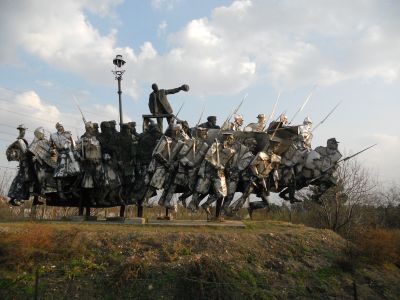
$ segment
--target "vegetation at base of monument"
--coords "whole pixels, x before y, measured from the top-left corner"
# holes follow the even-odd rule
[[[394,184],[383,189],[355,159],[339,169],[339,184],[324,195],[320,204],[314,203],[312,189],[302,195],[303,202],[291,205],[271,205],[269,210],[254,211],[254,221],[246,221],[247,230],[192,228],[154,228],[101,225],[56,225],[24,222],[4,223],[5,220],[19,220],[32,214],[29,201],[22,207],[9,208],[4,197],[0,199],[0,257],[0,298],[23,299],[34,294],[35,271],[39,272],[39,295],[44,298],[68,298],[72,296],[95,298],[159,298],[161,294],[166,298],[214,298],[225,299],[241,297],[250,299],[303,297],[324,298],[328,295],[345,298],[353,296],[355,283],[359,293],[375,298],[395,299],[400,293],[400,187]],[[58,208],[42,206],[36,210],[35,219],[50,219],[77,214],[77,208]],[[205,214],[192,214],[182,209],[173,215],[178,219],[205,219]],[[92,209],[92,214],[101,217],[118,215],[118,208]],[[146,217],[153,218],[163,213],[163,208],[155,207],[145,210]],[[4,195],[6,180],[4,175],[0,181],[0,193]],[[135,207],[127,207],[128,217],[135,216]],[[242,210],[239,214],[244,218],[248,211]],[[333,231],[341,235],[345,240],[338,236]],[[313,229],[306,226],[323,229]]]
[[[348,242],[330,230],[314,229],[306,226],[274,221],[246,221],[248,229],[210,228],[174,228],[108,225],[43,224],[26,222],[0,223],[0,299],[24,299],[33,295],[36,269],[39,275],[38,295],[42,298],[131,298],[152,299],[158,298],[223,299],[241,298],[246,299],[309,297],[317,299],[329,297],[350,298],[353,294],[353,281],[357,284],[359,296],[393,299],[400,293],[400,269],[393,264],[393,258],[399,257],[400,230],[383,230],[359,232],[360,242],[354,244]]]

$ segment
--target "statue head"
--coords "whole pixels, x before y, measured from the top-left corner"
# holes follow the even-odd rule
[[[17,128],[19,131],[19,138],[24,138],[25,134],[27,128],[22,124],[20,124]]]
[[[64,132],[64,128],[63,125],[59,122],[57,122],[55,126],[55,128],[58,130],[56,131],[60,133]]]
[[[338,148],[338,143],[339,143],[335,138],[331,138],[327,140],[327,148],[331,150],[337,150]]]
[[[98,123],[92,123],[93,125],[93,129],[95,134],[98,134],[99,132],[99,127]]]
[[[136,134],[136,122],[128,122],[127,124],[129,125],[131,133],[134,134]]]
[[[94,128],[93,123],[89,121],[90,122],[86,122],[85,125],[85,129],[86,133],[90,134],[88,135],[93,135],[94,133]]]
[[[116,126],[116,121],[114,120],[109,121],[108,122],[110,125],[110,130],[115,133],[116,131],[117,133]]]
[[[264,124],[265,122],[265,115],[264,114],[260,114],[256,117],[258,118],[258,123]]]
[[[172,137],[175,138],[173,137],[179,138],[181,137],[183,132],[182,125],[180,124],[175,124],[171,123],[170,125],[171,133],[171,137]]]
[[[212,126],[215,126],[216,125],[217,117],[215,116],[209,116],[208,115],[207,120]]]
[[[243,125],[243,116],[241,115],[235,115],[234,118],[234,122],[240,126]]]
[[[156,92],[159,90],[158,87],[159,86],[155,83],[153,83],[152,86],[153,91]]]
[[[288,124],[289,120],[288,122],[288,117],[283,113],[282,113],[279,118],[279,122],[280,122],[284,125]]]
[[[123,124],[121,124],[121,134],[126,135],[130,135],[131,131],[131,128],[129,124],[125,123]]]
[[[232,132],[224,132],[223,135],[223,140],[224,146],[232,146],[234,144],[235,140],[235,138]]]
[[[43,127],[37,127],[39,128],[35,129],[34,134],[35,138],[38,140],[44,140],[45,138],[45,131]]]
[[[257,146],[257,142],[255,138],[249,138],[245,140],[244,143],[245,146],[248,147],[251,152],[254,152]]]
[[[203,140],[207,139],[208,135],[208,131],[207,128],[199,127],[197,127],[196,130],[197,137],[200,139],[204,139]]]
[[[101,132],[104,134],[110,134],[111,132],[111,130],[110,125],[108,121],[104,121],[100,123]]]
[[[312,121],[310,117],[307,116],[304,120],[303,123],[303,125],[310,126],[312,125]]]

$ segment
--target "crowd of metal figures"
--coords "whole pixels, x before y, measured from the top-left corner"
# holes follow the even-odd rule
[[[159,90],[154,84],[149,103],[151,114],[143,116],[143,132],[138,134],[135,122],[121,124],[118,132],[116,121],[104,121],[99,124],[84,120],[86,132],[76,141],[60,122],[55,125],[56,131],[47,137],[42,127],[34,129],[34,140],[29,143],[24,137],[26,128],[22,125],[18,126],[19,135],[16,141],[9,146],[6,152],[8,161],[19,161],[18,171],[9,190],[10,204],[17,205],[33,196],[35,205],[42,204],[41,199],[51,206],[90,207],[104,207],[136,205],[140,208],[152,206],[158,190],[158,205],[171,209],[178,203],[194,212],[201,208],[207,212],[208,219],[213,218],[210,208],[216,206],[216,216],[233,216],[247,201],[249,213],[268,206],[270,193],[279,193],[280,197],[292,203],[299,201],[295,196],[295,191],[311,185],[315,186],[315,202],[328,189],[337,183],[335,172],[342,157],[335,138],[328,139],[326,145],[312,148],[313,128],[312,120],[307,116],[301,125],[290,125],[286,115],[282,114],[276,119],[271,121],[263,114],[258,114],[256,122],[244,126],[243,116],[237,114],[238,108],[218,127],[216,116],[208,116],[207,122],[191,127],[173,114],[170,106],[166,109],[162,102],[168,103],[165,95],[188,90],[187,85],[171,90]],[[163,118],[168,121],[166,131],[162,130]],[[234,197],[236,192],[241,192],[240,198]]]

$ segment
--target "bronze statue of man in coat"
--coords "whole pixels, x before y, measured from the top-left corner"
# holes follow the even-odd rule
[[[167,98],[167,94],[173,94],[177,93],[181,91],[185,91],[185,92],[189,91],[189,85],[185,84],[177,88],[171,89],[159,89],[157,84],[153,82],[152,86],[153,92],[149,96],[149,107],[150,111],[153,115],[166,114],[172,114],[173,112],[172,108]],[[162,131],[162,118],[157,118],[157,124]],[[173,117],[167,117],[168,124],[170,123]]]

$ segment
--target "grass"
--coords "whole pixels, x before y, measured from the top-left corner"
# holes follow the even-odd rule
[[[329,295],[345,298],[351,296],[351,274],[364,270],[366,265],[361,264],[350,272],[338,262],[346,258],[347,242],[331,231],[314,229],[303,226],[274,221],[270,222],[247,222],[247,229],[217,228],[155,227],[112,225],[59,224],[22,222],[12,223],[0,223],[0,299],[23,299],[32,297],[35,269],[40,268],[40,298],[77,298],[100,299],[130,298],[153,299],[162,297],[166,299],[260,299],[302,297],[319,299]],[[400,281],[399,269],[386,261],[382,267],[368,265],[368,270],[357,275],[379,281],[374,292],[389,298],[395,293]]]

